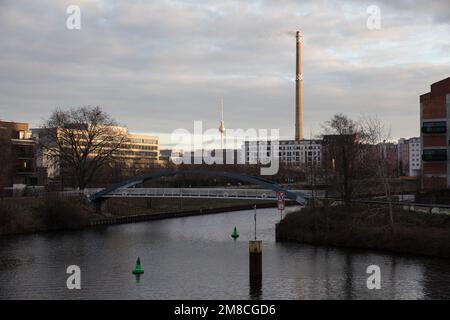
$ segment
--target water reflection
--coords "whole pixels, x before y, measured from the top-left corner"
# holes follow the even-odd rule
[[[249,286],[250,290],[249,291],[249,295],[250,299],[254,299],[257,300],[262,298],[262,276],[250,276],[249,279]]]
[[[134,276],[137,284],[138,283],[140,282],[141,275],[139,274],[135,274]]]
[[[421,282],[423,289],[424,294],[427,299],[449,299],[450,284],[450,280],[449,267],[445,260],[435,260],[437,261],[430,262],[424,270],[423,277]]]
[[[258,237],[263,240],[263,278],[256,281],[249,278],[248,241],[254,238],[253,210],[248,211],[102,227],[73,232],[5,237],[0,239],[0,299],[18,298],[31,299],[79,298],[86,299],[320,299],[450,299],[450,261],[446,260],[357,250],[345,250],[329,247],[274,241],[274,226],[279,220],[279,212],[274,209],[258,209]],[[82,290],[66,290],[66,267],[73,264],[81,267]],[[380,266],[382,275],[382,290],[368,290],[366,284],[367,277],[366,268],[373,264]],[[138,255],[145,263],[145,275],[133,277],[130,269]],[[239,231],[240,237],[234,242],[229,234],[235,225]]]

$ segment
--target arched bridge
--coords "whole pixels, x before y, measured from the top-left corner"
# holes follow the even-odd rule
[[[277,183],[267,179],[243,174],[223,171],[218,171],[195,169],[179,169],[181,170],[171,171],[167,170],[158,172],[145,174],[120,183],[115,184],[97,192],[88,197],[92,203],[100,203],[110,197],[131,196],[145,196],[146,193],[149,196],[156,196],[151,192],[145,191],[144,193],[140,192],[136,192],[131,188],[139,184],[142,184],[147,181],[154,180],[164,177],[170,177],[185,174],[198,174],[224,177],[256,185],[264,189],[271,190],[277,192],[284,192],[285,198],[293,200],[300,204],[305,205],[307,202],[305,194],[289,190]],[[242,192],[246,192],[244,188]]]

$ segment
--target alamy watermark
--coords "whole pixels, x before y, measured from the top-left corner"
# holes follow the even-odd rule
[[[75,265],[71,265],[67,267],[66,272],[66,273],[71,275],[67,278],[66,285],[69,290],[73,290],[75,289],[80,290],[81,288],[81,270],[79,266]]]
[[[368,19],[367,17],[366,25],[369,30],[380,30],[381,28],[381,10],[379,6],[375,5],[369,5],[366,11],[369,15]]]
[[[67,289],[72,290],[81,290],[81,268],[77,265],[71,265],[66,268],[66,273],[70,275],[67,279],[66,282]],[[369,276],[366,281],[367,289],[372,290],[377,290],[381,289],[381,268],[377,265],[371,265],[366,268],[366,272]]]
[[[80,30],[81,28],[81,8],[77,5],[69,5],[66,10],[66,14],[70,15],[66,18],[66,25],[67,29],[72,30]]]
[[[279,129],[227,129],[226,133],[222,133],[217,129],[213,128],[204,130],[202,121],[194,121],[194,132],[184,129],[176,129],[171,135],[171,143],[175,145],[172,152],[171,160],[175,165],[184,164],[212,165],[217,164],[233,165],[240,164],[258,164],[262,165],[260,175],[274,175],[278,173],[279,167]],[[183,150],[188,149],[192,151],[180,153],[178,150]]]
[[[366,273],[371,275],[367,278],[367,280],[366,284],[368,289],[371,290],[377,289],[377,290],[381,289],[381,270],[379,266],[377,265],[371,265],[367,267],[366,272]]]

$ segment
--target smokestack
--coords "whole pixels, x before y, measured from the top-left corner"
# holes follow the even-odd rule
[[[296,90],[295,111],[296,109],[295,116],[295,140],[299,141],[303,139],[303,135],[302,106],[302,56],[301,52],[302,38],[301,32],[297,30],[296,35]]]

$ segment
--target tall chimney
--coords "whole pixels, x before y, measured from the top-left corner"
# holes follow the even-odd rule
[[[302,56],[301,52],[302,36],[300,31],[297,31],[296,34],[296,94],[295,107],[296,111],[295,118],[295,140],[299,141],[303,139],[303,135],[302,106]]]

